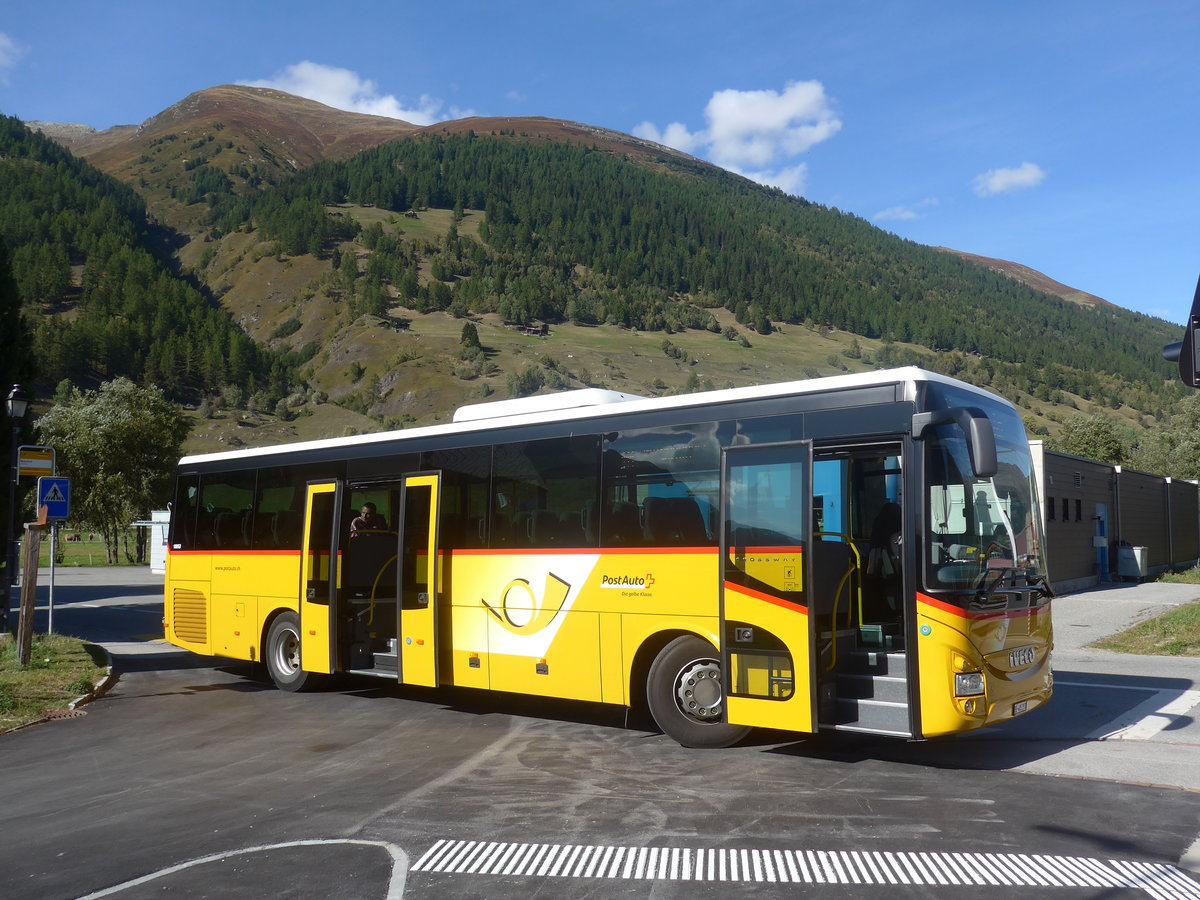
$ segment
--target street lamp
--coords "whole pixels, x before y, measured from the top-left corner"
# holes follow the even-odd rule
[[[8,631],[8,619],[11,602],[11,586],[15,582],[16,562],[15,543],[13,529],[14,525],[16,496],[18,484],[18,451],[21,423],[28,409],[30,399],[19,384],[13,384],[6,398],[6,411],[12,425],[10,480],[8,495],[8,510],[4,526],[5,542],[5,576],[3,580],[3,599],[0,608],[0,630]]]

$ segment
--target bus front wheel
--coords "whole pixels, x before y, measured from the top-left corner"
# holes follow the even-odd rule
[[[724,713],[724,691],[720,663],[712,646],[696,636],[686,635],[672,640],[659,653],[650,667],[647,679],[647,702],[654,721],[664,733],[685,747],[698,748],[726,748],[742,739],[751,729],[721,721]]]
[[[292,612],[284,612],[274,619],[268,630],[265,642],[263,657],[272,680],[279,689],[294,692],[307,690],[313,687],[317,676],[301,669],[300,629],[298,616]]]

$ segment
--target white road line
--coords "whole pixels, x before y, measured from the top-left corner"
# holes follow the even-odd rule
[[[1099,732],[1089,736],[1104,740],[1149,740],[1161,731],[1179,721],[1200,703],[1200,691],[1191,690],[1187,691],[1160,691]]]
[[[403,896],[408,868],[408,856],[401,848],[388,842],[354,839],[316,839],[295,841],[233,849],[229,851],[201,857],[116,885],[83,896],[78,900],[91,900],[115,894],[130,888],[198,866],[231,858],[270,850],[309,846],[346,844],[378,847],[385,850],[392,858],[392,871],[385,900],[399,900]]]
[[[1055,681],[1056,686],[1080,687],[1102,690],[1118,690],[1144,692],[1150,696],[1117,719],[1085,736],[1095,740],[1149,740],[1190,713],[1200,702],[1200,690],[1174,690],[1095,682]]]
[[[1160,863],[1036,854],[929,851],[876,851],[794,850],[743,848],[615,847],[611,845],[550,845],[438,841],[411,867],[410,872],[462,873],[464,861],[484,847],[490,860],[478,873],[503,876],[565,877],[630,880],[866,885],[906,884],[949,888],[961,886],[1036,888],[1044,892],[1057,888],[1127,887],[1141,890],[1156,900],[1200,900],[1200,883],[1181,868]],[[530,864],[531,848],[539,848]]]

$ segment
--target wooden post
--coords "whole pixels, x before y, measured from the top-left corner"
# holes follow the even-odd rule
[[[36,603],[36,595],[39,555],[42,530],[46,527],[43,521],[25,524],[18,636],[18,665],[27,666],[30,661]]]

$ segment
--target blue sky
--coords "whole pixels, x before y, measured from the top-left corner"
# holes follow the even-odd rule
[[[1128,308],[1182,322],[1200,271],[1200,9],[1195,0],[1058,2],[765,2],[654,0],[591,2],[224,2],[2,2],[0,20],[0,112],[25,119],[84,123],[98,128],[140,122],[196,90],[232,81],[269,84],[334,105],[426,123],[467,115],[541,115],[566,118],[654,138],[819,203],[854,213],[906,238],[1019,262]]]

